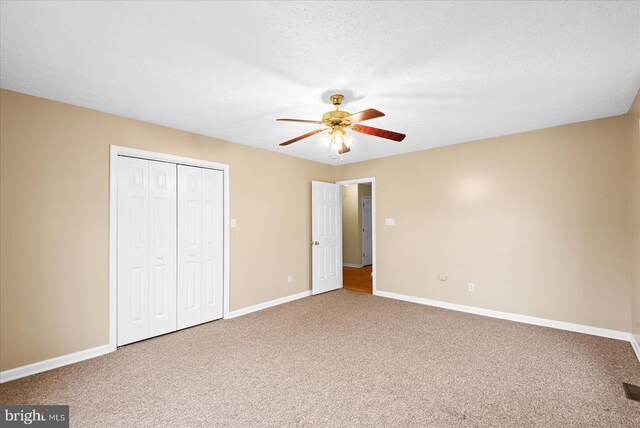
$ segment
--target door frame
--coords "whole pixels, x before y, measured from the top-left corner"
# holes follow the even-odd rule
[[[364,203],[365,199],[367,199],[371,201],[371,205],[372,209],[371,214],[371,221],[372,243],[372,253],[373,251],[373,230],[374,226],[373,219],[373,201],[372,196],[369,196],[363,195],[360,202],[363,204],[364,207]],[[363,250],[364,252],[364,233],[361,233],[361,242]],[[361,221],[364,226],[364,210],[362,210],[361,215]],[[367,266],[364,262],[364,253],[361,259],[361,265],[363,266]],[[373,256],[371,253],[371,260],[373,263]]]
[[[341,185],[364,184],[371,184],[372,188],[371,194],[372,206],[372,282],[372,295],[377,295],[377,270],[376,241],[376,182],[375,177],[368,177],[364,178],[353,179],[337,181],[335,183]]]
[[[114,145],[110,145],[109,186],[109,352],[117,350],[117,211],[117,160],[118,156],[125,156],[184,165],[214,169],[223,171],[223,202],[224,206],[223,213],[224,228],[223,235],[224,244],[223,287],[223,318],[229,318],[229,268],[230,264],[229,225],[230,208],[229,199],[229,165],[198,159]]]

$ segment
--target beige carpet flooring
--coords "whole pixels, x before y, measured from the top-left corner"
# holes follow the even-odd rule
[[[72,426],[84,427],[203,426],[418,426],[585,427],[640,426],[640,403],[625,398],[621,382],[640,384],[640,363],[627,342],[539,327],[407,303],[341,289],[226,321],[218,321],[128,346],[98,358],[0,385],[0,404],[69,404]]]

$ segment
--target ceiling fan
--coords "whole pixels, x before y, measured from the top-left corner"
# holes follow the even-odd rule
[[[406,136],[405,134],[362,125],[358,123],[368,120],[384,116],[384,113],[374,109],[369,109],[353,114],[339,109],[345,96],[338,94],[334,94],[329,98],[335,107],[335,111],[331,111],[324,114],[321,121],[313,120],[289,119],[275,119],[278,121],[297,122],[322,124],[328,127],[315,130],[281,143],[280,146],[285,146],[330,129],[328,136],[328,140],[331,144],[333,150],[338,154],[344,154],[351,150],[350,146],[353,138],[345,132],[346,128],[354,131],[399,142],[403,140]]]

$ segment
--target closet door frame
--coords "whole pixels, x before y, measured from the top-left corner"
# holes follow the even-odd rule
[[[118,176],[118,157],[123,156],[143,159],[218,170],[223,171],[223,238],[224,242],[223,257],[223,318],[228,318],[229,314],[229,188],[229,165],[197,159],[113,145],[110,145],[110,179],[109,220],[109,349],[112,353],[117,347],[117,218],[118,186],[117,182]]]

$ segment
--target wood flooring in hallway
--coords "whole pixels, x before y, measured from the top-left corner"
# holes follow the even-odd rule
[[[372,294],[372,265],[368,265],[361,268],[343,267],[343,288],[352,291],[362,292]]]

